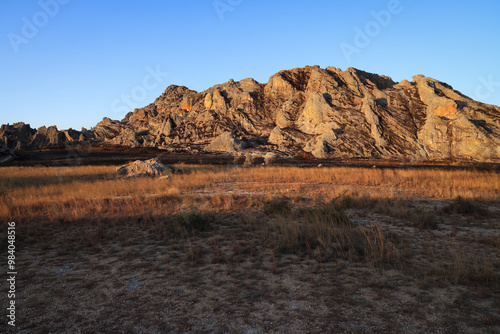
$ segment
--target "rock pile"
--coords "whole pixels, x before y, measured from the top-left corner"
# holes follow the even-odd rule
[[[149,160],[144,161],[138,160],[126,165],[117,168],[117,173],[128,178],[139,177],[168,177],[169,174],[183,174],[182,170],[178,169],[178,168],[163,164],[158,158],[154,158]]]

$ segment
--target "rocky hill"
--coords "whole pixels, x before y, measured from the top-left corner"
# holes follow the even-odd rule
[[[184,87],[171,85],[150,105],[127,114],[121,121],[105,118],[92,129],[58,131],[55,127],[33,129],[22,123],[0,127],[0,146],[14,150],[91,143],[102,143],[130,147],[157,147],[172,151],[181,150],[197,153],[201,151],[220,152],[235,152],[246,150],[277,153],[282,156],[292,156],[301,152],[306,152],[317,158],[373,158],[420,161],[454,160],[459,161],[500,162],[500,108],[475,101],[455,90],[449,85],[421,75],[414,76],[412,82],[404,80],[396,84],[390,77],[377,75],[352,68],[343,71],[334,67],[322,68],[315,66],[282,71],[272,76],[266,85],[246,78],[238,82],[232,80],[199,93]]]

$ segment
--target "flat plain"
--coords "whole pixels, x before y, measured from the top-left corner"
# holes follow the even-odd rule
[[[500,177],[497,171],[334,167],[222,166],[178,164],[185,174],[159,179],[146,178],[126,179],[115,174],[116,166],[34,167],[0,167],[0,245],[4,255],[7,249],[7,222],[15,220],[18,276],[16,331],[20,333],[164,333],[168,332],[259,333],[422,333],[500,333]],[[6,261],[1,261],[0,271],[7,272]],[[7,294],[1,293],[0,301],[5,305]],[[0,325],[8,331],[4,315]]]

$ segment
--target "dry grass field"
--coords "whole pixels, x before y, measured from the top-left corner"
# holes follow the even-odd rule
[[[0,245],[7,260],[7,222],[16,221],[17,295],[17,333],[202,333],[500,333],[500,176],[497,172],[425,169],[256,167],[179,165],[186,173],[162,179],[127,179],[117,176],[114,166],[48,167],[0,167]],[[9,330],[3,315],[0,331]],[[0,263],[0,271],[8,272],[5,260]],[[7,294],[2,292],[0,299],[7,306]]]

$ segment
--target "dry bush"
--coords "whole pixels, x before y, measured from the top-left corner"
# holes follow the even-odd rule
[[[336,242],[333,233],[332,235],[333,228],[342,228],[346,225],[351,224],[345,210],[337,203],[333,201],[329,202],[317,207],[301,208],[292,215],[292,213],[289,203],[284,200],[281,199],[269,201],[264,208],[265,213],[274,215],[274,219],[263,223],[259,232],[261,237],[269,247],[277,252],[292,253],[302,253],[309,248],[316,248],[320,246],[326,247],[330,247]]]
[[[453,284],[457,284],[471,286],[493,286],[498,287],[500,283],[500,276],[491,257],[483,252],[472,252],[461,247],[457,244],[450,247],[445,258],[435,261],[434,265],[427,274],[431,277],[440,281],[445,280]]]
[[[410,215],[410,219],[415,227],[416,227],[423,230],[432,229],[437,229],[438,227],[438,222],[436,216],[436,212],[432,210],[427,211],[421,208],[416,210]]]
[[[273,250],[274,254],[286,253],[301,254],[318,254],[320,261],[339,257],[351,260],[361,260],[373,263],[383,263],[392,262],[398,258],[399,254],[393,242],[388,240],[378,225],[373,224],[363,227],[352,223],[346,211],[348,201],[343,197],[337,197],[330,201],[314,207],[299,208],[296,212],[292,212],[286,201],[280,200],[275,201],[270,208],[275,218],[262,224],[257,233],[269,248]]]
[[[185,212],[157,222],[156,223],[155,233],[162,239],[179,238],[184,238],[197,235],[198,234],[209,230],[213,221],[213,216],[207,214],[203,214],[195,210],[189,212]]]
[[[500,249],[500,235],[487,235],[489,236],[485,236],[477,240],[478,243],[482,245],[485,245],[491,247],[495,249]]]
[[[287,200],[283,199],[271,199],[273,200],[266,201],[264,205],[263,212],[267,215],[286,215],[291,213],[291,208],[290,204]]]
[[[379,198],[360,197],[356,198],[351,198],[352,206],[361,209],[369,210],[378,213],[400,219],[408,218],[410,213],[409,203],[405,201],[401,201],[387,198]]]
[[[363,247],[358,247],[359,249],[367,260],[372,263],[393,263],[400,260],[400,250],[396,247],[395,243],[391,240],[381,231],[380,226],[370,222],[370,226],[363,226],[357,227],[366,239]]]
[[[489,216],[490,214],[489,209],[485,208],[475,201],[464,199],[462,197],[458,197],[450,204],[442,208],[443,213],[448,214],[472,215],[477,216]]]

